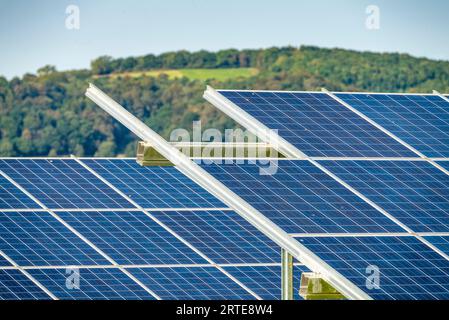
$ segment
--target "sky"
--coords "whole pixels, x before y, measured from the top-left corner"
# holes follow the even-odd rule
[[[445,0],[275,0],[271,1],[259,0],[125,0],[0,0],[0,74],[10,79],[28,72],[35,73],[37,69],[47,64],[54,65],[60,70],[88,68],[92,60],[102,55],[125,57],[185,49],[191,51],[203,49],[215,51],[230,48],[264,48],[272,46],[291,46],[311,45],[383,52],[401,52],[434,59],[449,60],[449,43],[448,39],[449,21],[449,1]],[[365,11],[373,5],[379,9],[379,19]],[[378,29],[367,28],[366,21],[378,21]],[[79,21],[73,10],[65,13],[70,4],[79,9]]]

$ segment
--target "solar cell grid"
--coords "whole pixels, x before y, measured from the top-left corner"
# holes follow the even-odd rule
[[[414,237],[339,237],[337,238],[305,238],[299,239],[302,243],[340,273],[368,294],[375,299],[449,299],[449,265],[443,257]],[[373,284],[369,277],[372,273],[373,267],[378,268],[379,272],[379,287],[368,286]]]
[[[21,266],[80,265],[110,264],[109,262],[57,220],[46,212],[0,212],[0,249],[17,264]]]
[[[320,161],[321,164],[404,224],[416,232],[449,232],[449,176],[426,161]]]
[[[280,250],[278,246],[266,236],[233,211],[187,211],[177,212],[175,211],[163,212],[156,211],[151,213],[159,220],[168,226],[187,241],[209,257],[216,263],[268,263],[280,261]]]
[[[449,103],[440,97],[435,95],[362,94],[355,94],[335,94],[340,98],[404,141],[408,143],[428,157],[449,157]]]
[[[115,212],[111,211],[103,212],[78,212],[58,212],[58,215],[79,232],[117,262],[122,265],[137,264],[185,264],[208,263],[191,249],[142,212],[129,212],[125,211]]]
[[[23,209],[27,208],[34,209],[41,207],[36,203],[29,197],[5,178],[0,175],[0,209]]]
[[[444,168],[444,169],[449,170],[449,161],[438,161],[437,164]]]
[[[276,92],[250,91],[217,91],[269,128],[278,130],[280,136],[309,156],[318,156],[373,157],[396,157],[415,156],[412,152],[325,93]]]
[[[240,281],[245,285],[250,288],[264,300],[280,300],[281,296],[281,266],[245,266],[243,267],[225,267],[225,270]],[[301,273],[307,271],[307,268],[295,266],[293,276],[294,276],[293,283],[293,295],[294,300],[303,300],[299,295],[300,280]]]
[[[214,267],[204,267],[186,268],[181,267],[177,268],[153,268],[129,269],[127,270],[164,300],[219,300],[223,299],[228,300],[252,300],[256,298],[250,294],[222,272]]]
[[[52,299],[44,291],[35,284],[21,272],[18,270],[0,270],[0,300],[47,300]]]
[[[427,236],[429,237],[424,237],[424,238],[437,248],[443,252],[447,255],[449,255],[449,236]]]
[[[157,166],[147,167],[142,167],[137,164],[135,160],[95,160],[87,159],[82,161],[98,173],[107,180],[141,206],[145,208],[213,208],[217,207],[222,208],[226,206],[208,192],[199,186],[179,171],[174,167],[161,167]]]
[[[202,165],[203,168],[276,224],[289,233],[333,233],[400,232],[404,230],[386,217],[311,163],[307,161],[290,161],[286,160],[278,162],[277,172],[272,175],[259,175],[259,165],[253,164],[246,164]]]
[[[9,266],[13,265],[1,255],[0,256],[0,267]]]
[[[131,204],[75,161],[70,159],[58,160],[0,159],[0,169],[49,207],[55,209],[86,208],[107,208],[111,211],[58,211],[58,215],[120,264],[206,264],[205,260],[141,211],[114,211],[115,208],[134,208]],[[260,263],[279,262],[279,248],[233,211],[209,210],[204,208],[224,208],[224,204],[185,176],[174,167],[141,167],[130,159],[82,159],[86,164],[144,208],[203,208],[198,211],[151,211],[153,215],[217,263]],[[261,176],[257,164],[201,165],[204,169],[289,233],[351,233],[404,232],[402,228],[359,198],[308,161],[279,161],[278,172],[272,176]],[[375,157],[417,156],[324,93],[219,91],[225,96],[270,128],[278,129],[283,137],[310,156]],[[449,266],[444,258],[414,237],[373,237],[343,237],[299,238],[302,243],[375,299],[449,299]],[[416,232],[449,232],[449,176],[425,161],[319,161],[328,169]],[[82,265],[109,264],[104,258],[46,212],[2,212],[1,209],[40,208],[37,204],[0,175],[0,249],[20,265]],[[336,94],[341,98],[428,156],[441,157],[449,155],[449,120],[448,103],[436,96],[351,94]],[[130,272],[164,299],[254,299],[251,295],[216,267],[190,267],[128,268]],[[151,295],[117,268],[82,268],[81,289],[77,291],[67,290],[65,269],[34,269],[29,272],[61,299],[154,299]],[[264,299],[278,299],[280,295],[280,266],[242,266],[224,268]],[[19,271],[0,269],[0,297],[8,299],[26,298],[50,298]],[[365,286],[367,265],[379,266],[381,273],[381,287],[370,291]],[[430,236],[425,239],[449,255],[449,237]],[[9,262],[0,256],[0,266],[10,266]],[[449,170],[449,162],[441,161],[441,165]],[[299,285],[299,272],[295,272],[295,283]]]
[[[112,268],[93,268],[89,269],[85,268],[79,269],[32,269],[28,272],[56,296],[60,299],[69,300],[69,299],[92,300],[154,300],[154,297],[124,273],[118,269]],[[72,277],[79,275],[79,287],[75,282],[71,282]],[[69,287],[67,284],[69,279]]]
[[[66,209],[77,208],[128,208],[133,206],[130,203],[120,196],[74,160],[68,159],[63,160],[29,159],[24,159],[20,160],[14,159],[0,160],[0,169],[45,205],[51,209],[62,208]]]

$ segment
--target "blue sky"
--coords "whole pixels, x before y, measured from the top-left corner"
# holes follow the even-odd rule
[[[0,74],[9,78],[29,72],[34,72],[40,67],[47,64],[55,65],[60,70],[88,67],[91,60],[101,55],[110,55],[114,57],[134,56],[182,49],[193,50],[203,49],[214,50],[229,48],[258,48],[291,45],[313,45],[375,51],[401,52],[437,59],[449,60],[449,43],[447,33],[449,29],[449,0],[428,0],[424,1],[406,0],[279,0],[272,1],[258,0],[175,0],[147,1],[129,0],[125,1],[103,0],[0,0]],[[72,3],[80,8],[80,30],[70,30],[65,27],[66,7]],[[365,27],[367,5],[377,5],[380,10],[380,29],[373,31]]]

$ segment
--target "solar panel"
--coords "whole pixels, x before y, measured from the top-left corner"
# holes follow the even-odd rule
[[[204,267],[186,268],[182,267],[172,268],[152,268],[128,269],[129,272],[163,299],[174,300],[245,300],[256,299],[241,287],[234,281],[219,270],[214,267]]]
[[[362,237],[358,238],[352,237],[326,237],[324,238],[300,238],[302,243],[340,273],[368,294],[375,299],[449,299],[449,265],[447,260],[414,237]],[[373,267],[379,269],[379,286],[369,277],[375,275]]]
[[[1,255],[0,256],[0,267],[11,266],[13,265]]]
[[[223,91],[218,92],[269,128],[278,130],[279,135],[309,156],[384,157],[396,157],[415,156],[412,152],[325,93],[276,92],[264,91]]]
[[[137,164],[135,160],[117,160],[83,160],[84,163],[94,170],[141,206],[145,208],[219,208],[227,207],[224,204],[179,171],[174,167],[161,167],[157,166],[143,167]]]
[[[277,174],[269,175],[259,175],[259,165],[251,164],[244,164],[202,165],[203,168],[276,224],[289,233],[336,233],[340,232],[349,233],[372,232],[399,232],[404,230],[358,197],[308,161],[291,161],[283,160],[278,162]]]
[[[436,163],[438,164],[444,168],[444,169],[449,170],[449,161],[440,161]]]
[[[60,208],[126,208],[133,207],[129,202],[120,196],[74,160],[51,160],[41,159],[37,160],[25,159],[20,160],[14,159],[8,159],[6,160],[0,160],[0,169],[48,207],[53,209]]]
[[[21,266],[78,265],[86,265],[109,264],[109,262],[57,220],[46,212],[0,212],[0,249],[16,263]]]
[[[280,299],[281,267],[256,264],[280,262],[279,248],[263,234],[232,210],[216,210],[227,206],[173,167],[140,167],[132,159],[86,159],[82,161],[142,207],[151,209],[151,214],[212,260],[205,259],[81,165],[75,160],[11,160],[0,160],[0,169],[50,208],[57,209],[57,214],[98,248],[120,264],[162,299],[254,299],[257,295],[265,299]],[[306,246],[340,273],[376,299],[449,299],[449,266],[445,258],[415,237],[373,237],[372,232],[405,232],[402,228],[308,161],[279,160],[276,175],[260,175],[260,166],[253,164],[202,165],[206,170],[288,233],[368,233],[363,237],[342,237],[297,238]],[[0,249],[21,266],[36,266],[28,271],[57,297],[63,299],[151,299],[155,298],[121,270],[115,267],[46,211],[24,212],[19,209],[38,209],[38,205],[7,180],[0,176]],[[313,93],[239,92],[222,91],[234,102],[270,128],[278,129],[283,137],[309,156],[380,157],[417,156],[326,94]],[[447,231],[449,210],[448,175],[424,161],[321,161],[324,165],[373,201],[417,232]],[[50,298],[18,270],[0,270],[0,296],[7,299],[22,298]],[[367,266],[380,267],[380,287],[369,291],[366,285]],[[62,266],[80,265],[80,288],[67,287],[68,273]],[[419,121],[416,126],[430,131],[434,139],[441,138],[442,145],[420,139],[439,152],[443,149],[445,136],[439,136]],[[449,247],[449,237],[427,237],[428,241],[446,253]],[[304,267],[295,267],[294,292],[298,300],[299,278]],[[232,264],[223,267],[231,277],[214,264]],[[10,266],[6,259],[0,257],[0,265]],[[245,286],[254,291],[255,296],[245,290]]]
[[[0,209],[24,209],[28,208],[33,209],[39,208],[41,207],[19,189],[16,187],[4,177],[0,175]]]
[[[52,299],[44,291],[35,284],[20,271],[15,269],[5,270],[0,270],[0,300],[47,300]]]
[[[58,212],[58,215],[94,244],[121,265],[134,264],[179,264],[208,263],[191,249],[142,212],[130,212],[124,211],[116,212],[112,211],[102,212]]]
[[[449,255],[449,237],[447,236],[427,236],[429,237],[424,237],[424,238],[437,248],[446,254]]]
[[[449,232],[449,176],[426,161],[321,161],[319,162],[343,180],[381,207],[415,232]]]
[[[357,94],[335,94],[340,98],[388,130],[392,133],[418,150],[428,157],[449,157],[449,103],[440,97],[434,95],[364,94]]]
[[[72,299],[85,300],[120,300],[124,299],[131,300],[154,300],[155,298],[124,273],[118,269],[112,268],[81,268],[79,269],[34,269],[28,270],[31,275],[49,290],[58,298],[66,300]],[[76,283],[71,280],[79,275],[79,287]]]
[[[233,211],[173,211],[161,212],[157,211],[152,213],[156,218],[164,223],[191,244],[209,257],[216,263],[224,264],[229,263],[263,263],[280,262],[280,249],[276,244],[239,215]]]
[[[279,300],[281,297],[281,266],[240,266],[238,267],[225,267],[226,272],[227,271],[245,285],[250,288],[264,300]],[[294,300],[302,300],[302,297],[299,296],[300,278],[302,272],[307,272],[307,268],[303,267],[295,266],[293,276],[294,276],[293,283],[293,296]]]

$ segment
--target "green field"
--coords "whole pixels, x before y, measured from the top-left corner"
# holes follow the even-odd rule
[[[138,71],[119,73],[114,73],[107,76],[111,78],[126,77],[134,78],[141,77],[157,77],[161,75],[161,74],[165,74],[171,79],[186,77],[192,80],[198,80],[205,81],[211,79],[222,81],[239,78],[246,78],[257,75],[259,71],[255,68],[228,68],[224,69],[183,69],[161,70]]]

